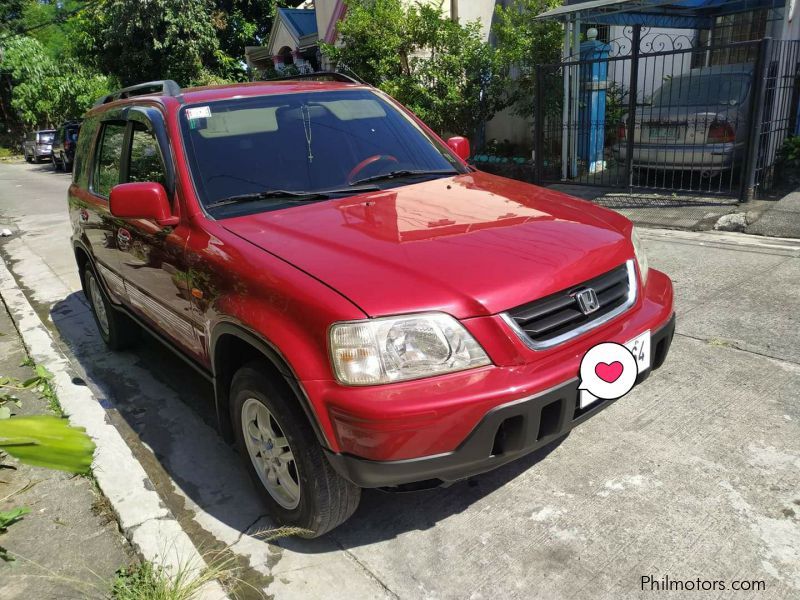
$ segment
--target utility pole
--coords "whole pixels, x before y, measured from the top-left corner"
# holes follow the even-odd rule
[[[457,23],[459,19],[458,12],[458,0],[450,0],[450,16],[452,21]]]

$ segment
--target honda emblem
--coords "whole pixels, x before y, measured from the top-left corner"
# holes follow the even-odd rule
[[[577,292],[574,296],[578,304],[579,308],[584,315],[588,315],[599,309],[600,305],[598,297],[594,289],[590,288],[586,288]]]

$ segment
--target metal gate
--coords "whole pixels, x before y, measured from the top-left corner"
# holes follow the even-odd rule
[[[651,190],[748,199],[772,185],[775,159],[780,146],[795,125],[800,77],[800,42],[773,42],[769,39],[698,47],[686,36],[649,35],[641,26],[626,28],[626,38],[607,43],[582,44],[580,59],[538,67],[535,130],[535,177],[540,183],[559,182],[636,190]]]

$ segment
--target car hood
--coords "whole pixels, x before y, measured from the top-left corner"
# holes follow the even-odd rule
[[[445,311],[459,318],[497,313],[584,281],[619,265],[633,256],[628,234],[630,223],[620,215],[560,193],[479,172],[475,172],[351,197],[223,220],[221,224],[232,233],[298,267],[350,299],[369,316],[432,310]]]

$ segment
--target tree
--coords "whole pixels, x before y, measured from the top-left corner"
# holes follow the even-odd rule
[[[80,116],[100,97],[117,84],[113,80],[71,60],[55,61],[40,42],[28,36],[13,36],[4,47],[3,69],[10,77],[10,105],[16,113],[16,119],[29,126],[55,126],[68,119]]]
[[[4,34],[17,32],[22,26],[21,21],[25,6],[29,0],[4,0],[0,5],[0,33]]]
[[[479,125],[508,104],[504,89],[507,73],[502,54],[482,39],[479,21],[461,25],[444,16],[441,6],[422,3],[405,6],[398,0],[349,0],[346,16],[339,24],[341,46],[323,44],[323,51],[330,60],[341,68],[349,68],[367,81],[390,94],[407,106],[438,132],[473,136]]]
[[[101,71],[116,76],[124,86],[150,80],[173,79],[182,85],[203,84],[217,74],[224,57],[220,54],[215,21],[212,17],[213,4],[207,0],[108,0],[95,5],[79,14],[82,32],[80,43],[82,53],[94,57],[95,64]]]
[[[517,75],[508,85],[507,90],[514,112],[521,116],[530,118],[533,114],[536,95],[536,69],[537,65],[558,63],[563,36],[563,29],[559,23],[535,21],[533,17],[562,4],[560,0],[514,0],[505,7],[497,6],[493,31],[503,62],[516,67]]]
[[[82,9],[86,3],[81,0],[23,0],[21,14],[17,26],[17,30],[38,40],[43,45],[50,56],[57,60],[61,59],[71,51],[71,40],[74,33],[74,22],[68,17]]]
[[[75,16],[79,25],[73,54],[91,62],[96,68],[119,78],[124,86],[150,80],[173,79],[183,86],[246,80],[248,75],[244,57],[245,46],[260,44],[267,38],[278,6],[297,5],[299,1],[271,0],[104,0]]]

